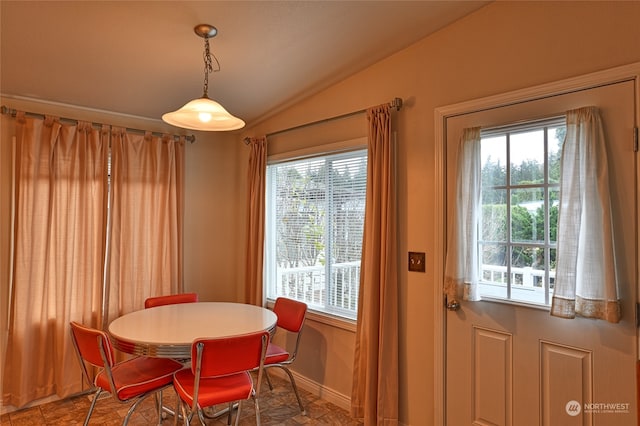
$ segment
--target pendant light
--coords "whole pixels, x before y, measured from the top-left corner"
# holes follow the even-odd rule
[[[217,30],[214,26],[207,24],[200,24],[193,29],[197,35],[204,38],[204,83],[203,96],[189,102],[176,111],[166,113],[162,116],[162,120],[169,124],[179,127],[193,130],[212,131],[227,131],[240,129],[245,125],[244,121],[232,115],[221,105],[208,97],[208,74],[214,71],[212,57],[209,46],[209,39],[213,37],[217,34]],[[216,72],[220,69],[218,61],[214,56],[217,66]]]

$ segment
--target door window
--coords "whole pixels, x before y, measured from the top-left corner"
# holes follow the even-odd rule
[[[516,301],[549,306],[553,292],[556,258],[556,238],[559,190],[560,159],[565,130],[564,116],[554,119],[481,130],[481,197],[482,203],[479,221],[478,258],[480,275],[479,290],[482,298]]]

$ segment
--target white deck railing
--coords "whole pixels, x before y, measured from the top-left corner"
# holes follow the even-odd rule
[[[544,288],[545,271],[540,269],[535,269],[531,267],[511,267],[511,281],[512,285],[519,285],[526,288],[534,288],[532,287]],[[508,271],[506,266],[490,265],[481,265],[481,281],[489,283],[506,285]],[[549,277],[552,288],[555,278],[555,271],[550,271]]]
[[[321,265],[291,268],[278,268],[276,272],[277,277],[277,295],[289,297],[303,301],[312,306],[316,306],[331,310],[341,310],[354,315],[357,311],[357,305],[360,276],[360,261],[332,264],[331,280],[325,288],[326,267]],[[544,281],[545,271],[528,267],[520,268],[512,267],[510,272],[512,285],[520,288],[544,292]],[[483,283],[502,287],[506,285],[508,272],[506,266],[488,265],[482,265],[481,275]],[[552,288],[555,277],[555,271],[550,271],[549,276]]]
[[[278,268],[276,272],[277,277],[277,294],[304,301],[309,304],[345,311],[356,314],[360,276],[360,261],[355,261],[336,264],[332,264],[330,280],[325,288],[327,267],[321,265],[304,267],[288,268]]]

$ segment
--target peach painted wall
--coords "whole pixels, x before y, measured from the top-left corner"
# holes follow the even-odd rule
[[[185,289],[200,292],[202,300],[242,301],[244,272],[246,169],[248,150],[240,140],[246,135],[258,135],[372,106],[400,97],[405,101],[404,108],[394,116],[398,139],[398,168],[400,324],[400,419],[402,424],[415,426],[434,424],[434,334],[434,289],[442,285],[433,274],[434,262],[442,262],[442,253],[435,253],[435,232],[441,224],[435,223],[434,109],[440,106],[544,83],[621,65],[640,61],[640,2],[495,2],[391,57],[285,110],[279,112],[241,134],[197,134],[198,141],[186,148]],[[354,332],[309,320],[295,371],[334,396],[348,398],[351,391],[351,364],[354,342]],[[0,227],[0,322],[3,340],[5,331],[7,279],[6,222],[9,127],[4,116],[0,136],[0,207],[3,211]],[[322,138],[352,138],[362,133],[362,125],[350,119],[353,127],[335,126],[306,129],[307,133]],[[132,127],[162,130],[162,123],[98,114],[93,120]],[[425,251],[427,255],[427,273],[406,272],[407,251]],[[87,113],[81,109],[46,106],[53,114],[81,118]],[[312,139],[302,138],[296,142],[299,149]],[[28,110],[41,111],[42,105],[30,104]],[[14,100],[2,98],[2,104],[13,106]],[[281,151],[290,148],[283,143],[273,148]]]
[[[640,2],[495,2],[379,63],[269,118],[255,127],[246,130],[246,135],[259,135],[387,102],[396,97],[402,97],[406,104],[395,117],[398,139],[398,166],[400,325],[400,421],[407,425],[426,425],[434,423],[434,334],[441,332],[434,329],[434,286],[440,288],[442,283],[433,275],[433,262],[443,262],[443,255],[435,252],[435,231],[440,227],[435,218],[434,109],[441,106],[536,85],[640,61]],[[329,346],[323,355],[328,362],[323,379],[325,386],[350,395],[349,363],[331,363],[332,358],[345,359],[344,351],[352,351],[354,336],[344,337],[344,331],[324,326],[313,337],[303,341],[307,346],[334,341],[333,335],[339,335],[346,346]],[[425,251],[427,255],[427,273],[406,272],[407,251]],[[300,374],[313,378],[315,361],[300,358],[296,367]],[[318,125],[312,130],[321,135],[325,130],[324,125]]]

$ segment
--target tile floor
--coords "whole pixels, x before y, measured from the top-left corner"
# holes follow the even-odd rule
[[[263,383],[260,401],[261,425],[324,425],[357,426],[363,425],[350,417],[348,412],[311,394],[303,389],[299,389],[307,412],[306,416],[301,415],[294,395],[288,382],[271,374],[274,388],[271,392],[267,384]],[[85,395],[71,398],[17,411],[0,416],[0,426],[59,426],[82,425],[90,404],[90,397]],[[112,426],[120,425],[128,409],[128,405],[118,403],[111,397],[99,399],[89,425]],[[134,413],[128,425],[134,426],[155,424],[157,418],[152,398],[148,399]],[[240,425],[255,425],[254,404],[250,401],[243,404],[241,414]],[[176,395],[169,387],[164,393],[163,401],[167,406],[174,407]],[[218,419],[209,421],[207,425],[227,425],[227,415]],[[173,425],[173,417],[170,416],[163,421],[162,425]],[[200,424],[196,419],[192,424]],[[232,423],[236,421],[234,416]]]

